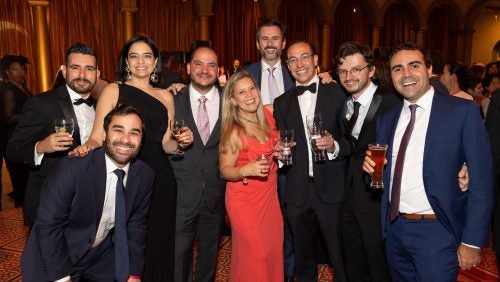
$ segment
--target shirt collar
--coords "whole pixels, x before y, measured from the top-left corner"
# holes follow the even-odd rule
[[[198,100],[201,96],[205,96],[209,102],[213,101],[215,97],[217,89],[215,86],[212,86],[212,89],[206,94],[204,95],[200,94],[190,83],[189,88],[189,93],[191,101],[194,102],[198,101]]]
[[[365,107],[369,106],[377,88],[377,84],[376,86],[373,82],[370,82],[369,86],[365,89],[365,91],[361,94],[357,100],[355,100],[353,97],[352,101],[354,102],[355,101],[359,102],[363,107]]]
[[[417,104],[419,108],[421,108],[425,110],[430,110],[432,103],[433,97],[435,92],[433,87],[431,86],[429,90],[421,97],[419,99],[415,104]],[[411,104],[410,102],[405,99],[404,102],[404,108],[407,109]]]
[[[263,72],[267,72],[270,67],[272,67],[263,60],[261,60],[262,70]],[[276,68],[275,71],[280,71],[282,70],[281,66],[282,68],[281,60],[280,60],[273,66]]]
[[[107,154],[105,154],[106,172],[108,174],[112,173],[117,169],[121,169],[125,171],[125,175],[128,175],[128,171],[130,166],[130,163],[121,168],[118,167]]]
[[[81,98],[86,99],[90,96],[90,93],[86,94],[82,94],[82,95],[77,93],[66,84],[67,85],[65,85],[70,96],[71,101],[74,101]]]
[[[316,84],[318,88],[319,82],[319,78],[316,74],[309,82],[305,84],[301,84],[298,82],[296,82],[296,86],[307,86],[313,83],[317,83]]]

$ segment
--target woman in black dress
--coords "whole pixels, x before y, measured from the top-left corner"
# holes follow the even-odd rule
[[[1,75],[4,80],[0,87],[0,104],[1,112],[0,122],[1,126],[0,155],[0,171],[2,159],[5,155],[5,147],[6,143],[11,136],[14,129],[18,121],[20,114],[25,103],[33,94],[26,88],[26,64],[29,63],[27,58],[21,55],[5,55],[1,60]],[[12,162],[7,158],[5,158],[7,167],[10,175],[13,190],[11,195],[15,202],[16,207],[21,206],[23,201],[29,172],[29,168],[26,165]],[[0,182],[0,196],[2,191]]]
[[[120,53],[117,71],[117,83],[112,83],[105,87],[97,103],[95,119],[91,136],[84,146],[77,148],[79,155],[86,150],[102,145],[103,119],[106,114],[118,104],[126,104],[134,107],[145,117],[145,132],[140,153],[138,157],[152,167],[155,171],[155,180],[148,225],[148,232],[146,240],[146,247],[144,271],[142,281],[168,282],[173,281],[174,267],[174,258],[176,195],[176,184],[173,172],[167,154],[175,152],[178,145],[171,132],[169,125],[175,114],[173,98],[172,94],[166,90],[157,87],[161,70],[161,62],[156,44],[148,36],[135,36],[124,44]],[[181,147],[192,143],[192,132],[186,127],[179,139]]]

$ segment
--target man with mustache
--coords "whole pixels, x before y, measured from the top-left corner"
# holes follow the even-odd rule
[[[104,118],[104,146],[81,158],[75,157],[64,157],[51,172],[42,186],[40,205],[37,218],[31,230],[21,261],[21,269],[24,281],[140,281],[144,264],[144,253],[147,219],[154,175],[152,168],[136,158],[140,148],[144,131],[143,117],[132,106],[119,105]]]
[[[40,191],[42,184],[49,172],[63,156],[67,155],[70,149],[86,142],[92,130],[95,112],[90,92],[94,86],[100,73],[98,69],[98,62],[95,50],[78,42],[67,50],[65,56],[65,64],[61,67],[66,83],[58,88],[39,94],[27,101],[23,108],[19,121],[7,145],[7,155],[12,161],[24,163],[31,166],[26,192],[23,210],[26,223],[31,227],[35,219],[40,197]],[[73,136],[66,132],[54,132],[54,119],[73,119],[74,127]]]

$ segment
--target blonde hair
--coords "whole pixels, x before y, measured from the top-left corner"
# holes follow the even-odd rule
[[[245,78],[251,79],[255,86],[258,87],[252,76],[247,71],[241,71],[232,75],[226,84],[223,92],[222,105],[222,117],[220,143],[220,149],[222,153],[227,153],[229,149],[233,153],[239,149],[238,139],[233,137],[233,133],[238,137],[240,133],[244,133],[246,136],[250,135],[243,124],[239,115],[239,108],[231,102],[231,98],[233,98],[235,94],[235,87],[239,81]],[[260,129],[261,129],[269,136],[271,129],[265,117],[261,98],[259,102],[256,114],[257,114],[257,123]],[[259,92],[259,97],[260,95],[260,89]]]

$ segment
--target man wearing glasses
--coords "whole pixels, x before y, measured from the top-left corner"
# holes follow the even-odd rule
[[[330,260],[334,267],[336,281],[347,281],[340,249],[340,209],[343,196],[346,165],[346,158],[350,153],[349,139],[344,138],[344,129],[341,120],[345,105],[345,96],[338,85],[334,83],[326,84],[320,84],[315,70],[319,59],[311,43],[304,41],[300,41],[291,45],[287,52],[287,61],[290,72],[296,81],[296,86],[274,100],[274,116],[279,130],[295,130],[296,146],[293,152],[294,165],[285,167],[286,180],[285,199],[287,206],[287,214],[294,238],[295,251],[296,271],[299,281],[317,281],[317,264],[315,256],[316,237],[321,236],[325,239]],[[320,114],[323,133],[322,137],[316,140],[316,148],[327,151],[327,160],[319,162],[314,162],[305,122],[308,115]],[[276,156],[280,157],[277,151]]]
[[[400,101],[391,88],[375,85],[371,80],[375,73],[375,67],[372,63],[374,58],[371,48],[352,42],[346,42],[341,45],[335,60],[338,67],[339,82],[350,96],[346,102],[347,108],[343,121],[346,127],[346,134],[352,145],[352,153],[349,157],[349,162],[346,177],[346,198],[341,211],[341,228],[345,267],[350,281],[390,281],[390,275],[382,245],[380,226],[380,204],[382,189],[371,189],[366,182],[366,176],[362,169],[365,152],[368,148],[368,144],[376,142],[376,118]]]

